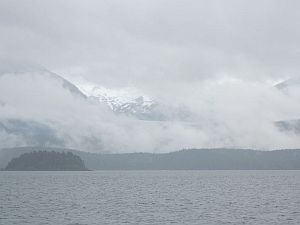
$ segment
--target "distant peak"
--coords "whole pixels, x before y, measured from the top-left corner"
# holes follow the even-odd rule
[[[297,77],[293,77],[279,83],[274,86],[279,89],[281,89],[279,90],[285,89],[291,86],[298,85],[300,85],[300,78],[299,76]]]

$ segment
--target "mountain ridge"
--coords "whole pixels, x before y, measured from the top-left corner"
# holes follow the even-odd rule
[[[24,147],[22,148],[18,148],[4,149],[0,150],[0,168],[6,166],[5,164],[12,158],[21,153],[40,150],[45,151],[70,152],[79,156],[84,161],[87,168],[94,170],[300,170],[300,149],[292,149],[265,151],[246,149],[232,149],[228,148],[208,149],[187,149],[166,153],[145,153],[141,152],[131,153],[120,153],[116,154],[108,153],[96,153],[84,152],[77,150],[57,148],[35,147]]]

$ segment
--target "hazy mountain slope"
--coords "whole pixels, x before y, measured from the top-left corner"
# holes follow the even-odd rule
[[[27,64],[8,62],[10,63],[4,61],[0,61],[0,76],[8,75],[13,76],[25,76],[29,77],[33,74],[36,76],[42,76],[40,77],[51,78],[49,79],[60,81],[62,87],[66,89],[75,95],[83,98],[87,97],[73,84],[67,80],[60,76],[42,67],[37,65]]]
[[[291,78],[287,80],[281,82],[275,85],[275,87],[279,89],[280,90],[282,90],[290,88],[296,86],[300,86],[300,77],[293,77],[295,78]]]
[[[2,119],[0,122],[0,130],[4,130],[6,132],[10,134],[15,134],[21,136],[25,139],[27,144],[34,146],[46,146],[50,145],[59,146],[64,146],[64,141],[60,138],[57,135],[54,129],[47,125],[39,122],[27,120],[27,121],[16,119]]]
[[[266,151],[243,150],[225,149],[195,149],[193,150],[187,150],[163,154],[131,153],[133,154],[103,155],[98,157],[98,165],[93,167],[96,169],[134,169],[144,169],[155,170],[159,169],[168,170],[237,170],[252,169],[256,170],[267,169],[300,169],[300,150]]]
[[[296,119],[298,120],[288,120],[278,121],[275,123],[279,129],[280,129],[285,132],[292,132],[292,133],[300,135],[300,119]]]
[[[300,101],[300,77],[293,77],[295,78],[291,78],[276,85],[274,86],[277,88],[285,94],[294,98],[298,98]],[[287,132],[292,133],[299,135],[300,135],[300,119],[293,119],[291,118],[292,119],[276,121],[275,123],[278,128],[283,132]],[[300,118],[300,114],[299,117]]]
[[[72,118],[66,113],[69,112],[76,115],[73,108],[77,107],[79,109],[90,106],[86,96],[73,84],[64,78],[41,67],[36,65],[0,61],[0,117],[0,139],[3,145],[9,147],[26,145],[35,146],[55,146],[64,147],[67,142],[73,142],[71,135],[69,133],[74,129],[68,128],[64,128],[65,118]],[[86,135],[85,140],[88,140],[90,137]],[[73,122],[72,124],[77,125]]]

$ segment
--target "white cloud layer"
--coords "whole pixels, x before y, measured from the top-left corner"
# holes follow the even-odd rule
[[[299,136],[280,132],[272,122],[279,120],[300,118],[299,91],[295,88],[288,93],[282,92],[270,85],[280,80],[299,76],[300,42],[300,2],[295,0],[285,1],[258,0],[252,1],[239,0],[185,1],[163,0],[157,1],[135,0],[123,1],[119,0],[105,1],[73,1],[1,0],[0,5],[0,56],[2,60],[25,61],[41,65],[73,81],[84,81],[115,89],[134,87],[164,105],[169,106],[165,110],[176,107],[184,108],[192,114],[187,121],[147,122],[113,115],[106,106],[94,105],[72,95],[60,86],[59,82],[33,73],[22,76],[6,75],[0,77],[0,114],[2,118],[19,118],[38,121],[49,124],[63,137],[68,147],[80,148],[90,150],[100,149],[104,151],[166,151],[192,147],[234,147],[267,149],[300,147]],[[11,146],[14,142],[21,146],[25,141],[4,133],[1,140]]]

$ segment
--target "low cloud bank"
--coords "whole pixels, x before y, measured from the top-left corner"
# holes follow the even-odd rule
[[[273,121],[297,117],[300,113],[300,108],[297,103],[297,92],[291,91],[287,93],[264,83],[248,82],[228,77],[203,82],[182,84],[177,86],[174,82],[167,90],[151,89],[152,98],[165,107],[160,108],[166,114],[170,114],[169,121],[144,121],[121,115],[114,114],[107,105],[88,100],[64,87],[63,80],[54,78],[52,74],[47,72],[27,72],[29,73],[4,74],[0,76],[0,119],[7,128],[1,130],[0,135],[2,147],[11,147],[29,145],[41,145],[60,146],[98,152],[135,152],[139,151],[152,152],[165,152],[185,148],[227,147],[264,149],[293,148],[300,147],[299,136],[293,133],[285,133],[280,131]],[[47,128],[55,141],[46,141],[49,134],[45,134],[44,142],[34,141],[40,131],[25,134],[21,132],[29,132],[28,128],[20,128],[20,123],[13,127],[9,121],[17,120],[27,123],[27,127],[32,125],[33,121]],[[172,118],[173,112],[167,110],[183,108],[187,113],[185,119]]]

